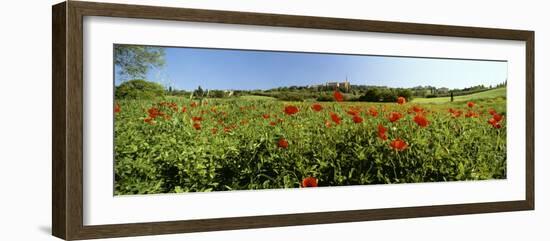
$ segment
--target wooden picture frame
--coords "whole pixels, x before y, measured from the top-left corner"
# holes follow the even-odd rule
[[[52,119],[52,232],[54,236],[68,240],[179,233],[302,225],[423,217],[529,210],[534,210],[534,46],[534,31],[529,31],[393,22],[255,13],[206,10],[70,1],[53,5],[52,24],[52,83],[53,106]],[[87,226],[83,224],[83,49],[83,16],[98,16],[217,23],[356,31],[457,37],[524,41],[526,45],[525,53],[526,69],[526,111],[525,200],[515,201],[392,208],[292,214],[192,220]]]

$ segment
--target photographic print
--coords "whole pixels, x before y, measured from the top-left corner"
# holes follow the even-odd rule
[[[507,60],[429,58],[412,56],[387,56],[275,51],[154,46],[114,44],[114,155],[115,195],[202,192],[293,188],[315,188],[358,185],[490,180],[506,178],[506,106]]]

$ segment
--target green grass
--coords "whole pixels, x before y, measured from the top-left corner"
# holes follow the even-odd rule
[[[461,101],[467,101],[481,99],[490,99],[500,97],[506,97],[506,89],[505,87],[503,88],[499,88],[486,91],[468,95],[458,96],[454,97],[454,101],[460,102]],[[414,103],[445,103],[450,102],[450,97],[439,97],[437,98],[416,98],[411,101]]]
[[[476,99],[474,107],[468,107],[465,102],[413,104],[353,102],[321,102],[322,110],[314,111],[311,102],[272,101],[269,97],[247,96],[232,98],[202,100],[176,97],[165,100],[115,100],[119,109],[115,113],[114,133],[115,173],[115,195],[159,193],[199,192],[288,188],[302,188],[304,179],[314,177],[320,187],[399,183],[440,182],[453,181],[500,179],[506,178],[506,118],[502,119],[500,128],[495,128],[487,122],[491,117],[489,108],[505,115],[506,101],[503,97],[486,98],[496,93],[486,92],[482,93],[486,99]],[[411,111],[414,106],[420,107],[428,122],[424,127],[414,119],[418,115]],[[407,144],[400,151],[392,144],[398,140]],[[298,113],[290,114],[284,110],[291,105],[298,109]],[[461,111],[459,116],[450,115],[449,108]],[[388,117],[397,112],[402,117],[393,121]],[[469,112],[475,113],[477,117],[466,117]],[[379,125],[384,128],[382,137]]]
[[[272,97],[264,96],[248,95],[244,96],[240,96],[239,98],[242,100],[276,100],[276,98]]]

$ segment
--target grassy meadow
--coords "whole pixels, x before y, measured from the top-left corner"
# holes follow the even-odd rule
[[[117,195],[241,190],[359,185],[501,179],[506,178],[506,88],[500,88],[470,95],[456,96],[453,103],[449,98],[419,98],[399,103],[346,102],[318,102],[312,101],[288,102],[269,97],[249,96],[195,99],[176,97],[148,100],[115,99],[115,191]]]
[[[473,101],[478,100],[489,99],[506,98],[506,88],[497,88],[473,94],[467,95],[455,96],[453,100],[459,102],[468,101]],[[450,97],[437,97],[435,98],[415,98],[412,103],[450,103]]]

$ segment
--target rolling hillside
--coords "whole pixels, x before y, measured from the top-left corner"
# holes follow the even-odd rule
[[[506,97],[506,88],[496,88],[498,89],[494,89],[469,95],[457,96],[454,97],[454,101],[466,101],[478,99],[489,99],[499,97]],[[439,97],[437,98],[416,98],[411,101],[414,103],[441,103],[450,102],[450,97]]]

